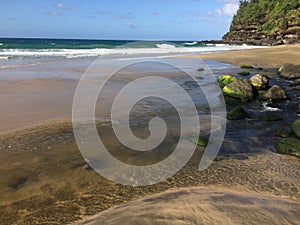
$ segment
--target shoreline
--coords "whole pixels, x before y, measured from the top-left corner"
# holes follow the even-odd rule
[[[140,187],[123,186],[109,181],[98,174],[86,163],[76,145],[73,134],[73,130],[70,118],[67,116],[60,119],[49,120],[7,133],[0,133],[1,164],[1,186],[0,223],[9,225],[7,221],[18,224],[50,223],[57,224],[70,224],[111,208],[136,203],[127,203],[139,199],[141,200],[152,198],[155,193],[164,202],[165,193],[169,190],[180,192],[180,188],[202,187],[212,190],[230,190],[233,195],[239,195],[240,192],[259,197],[272,196],[275,202],[280,202],[283,198],[300,205],[300,188],[298,184],[300,180],[299,168],[300,162],[298,158],[278,154],[274,152],[273,145],[278,138],[276,134],[276,129],[288,126],[293,117],[283,114],[286,118],[273,124],[265,121],[245,120],[238,122],[228,122],[226,136],[221,151],[216,159],[207,170],[200,172],[196,169],[203,152],[204,147],[197,147],[196,153],[188,164],[174,176],[163,182],[152,186]],[[69,95],[73,92],[74,84],[58,86],[63,90],[67,88]],[[118,150],[122,148],[110,139],[109,132],[106,140]],[[233,68],[217,70],[217,74],[230,73]],[[39,95],[43,88],[49,86],[44,83],[37,89],[35,94]],[[261,105],[254,105],[250,110],[262,111]],[[24,93],[25,86],[21,85],[14,89]],[[207,56],[214,57],[222,53],[214,53]],[[133,160],[138,160],[141,156],[132,156]],[[57,89],[51,89],[48,93],[54,93]],[[50,87],[56,87],[56,80]],[[99,121],[99,126],[105,125]],[[236,59],[230,59],[232,63]],[[46,215],[52,215],[51,219]],[[242,62],[249,63],[251,60]],[[252,51],[257,53],[258,49]],[[105,131],[107,126],[103,126]],[[241,205],[238,201],[237,206]],[[238,69],[234,67],[234,71]]]

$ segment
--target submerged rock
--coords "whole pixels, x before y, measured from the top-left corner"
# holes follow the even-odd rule
[[[280,72],[280,76],[283,78],[290,79],[296,79],[300,78],[300,65],[288,64],[284,64],[284,65],[280,67],[279,72]]]
[[[272,114],[266,114],[262,116],[261,119],[261,120],[266,121],[280,121],[284,119],[280,116]]]
[[[250,75],[250,72],[248,71],[242,71],[238,73],[238,74],[242,76],[246,76]]]
[[[279,141],[275,143],[275,148],[278,153],[283,154],[292,155],[298,157],[300,157],[300,140],[296,138],[290,137],[286,138],[284,138]]]
[[[271,87],[265,94],[261,95],[261,98],[264,99],[271,100],[275,100],[279,101],[280,100],[284,100],[288,99],[288,97],[284,89],[278,85],[275,85]]]
[[[217,81],[221,88],[225,87],[226,85],[231,83],[237,80],[234,76],[229,74],[225,74],[225,75],[220,76]]]
[[[227,114],[227,119],[230,120],[238,120],[245,119],[247,115],[246,114],[245,110],[242,108],[244,107],[238,106],[236,107],[229,112]]]
[[[247,64],[243,64],[239,67],[241,68],[246,69],[253,69],[254,67]]]
[[[262,90],[266,89],[269,85],[269,78],[265,76],[258,74],[255,75],[250,78],[250,82],[255,89],[258,90]]]
[[[299,138],[300,138],[300,119],[297,119],[292,125],[292,130],[295,135]]]
[[[246,101],[253,100],[253,90],[250,82],[248,81],[250,80],[244,79],[243,78],[238,80],[237,80],[227,85],[223,88],[223,94],[231,97],[239,99],[242,101]]]

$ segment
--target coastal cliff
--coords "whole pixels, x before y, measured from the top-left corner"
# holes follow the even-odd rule
[[[249,0],[251,1],[241,0],[239,9],[233,18],[230,28],[230,31],[222,37],[222,42],[229,44],[238,44],[261,45],[274,45],[287,44],[300,43],[300,0]]]

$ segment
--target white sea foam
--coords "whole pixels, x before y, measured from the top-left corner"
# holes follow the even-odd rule
[[[270,107],[266,105],[269,103],[265,102],[263,104],[263,108],[265,108],[261,111],[263,112],[268,111],[274,112],[277,111],[281,111],[281,109],[274,107]]]
[[[197,44],[199,42],[196,41],[194,42],[187,42],[183,44],[185,45],[192,46]]]
[[[224,45],[220,45],[204,47],[176,47],[170,44],[157,44],[157,48],[121,48],[107,49],[103,48],[87,49],[41,49],[37,50],[27,49],[0,49],[0,57],[48,57],[63,57],[70,58],[85,57],[94,56],[117,55],[134,55],[157,54],[165,54],[172,53],[183,54],[194,53],[199,54],[217,52],[223,51],[244,49],[261,48],[257,46],[240,46]]]

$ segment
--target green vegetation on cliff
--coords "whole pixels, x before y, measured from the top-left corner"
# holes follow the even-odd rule
[[[222,37],[223,42],[231,44],[245,44],[243,43],[254,45],[276,45],[290,43],[300,43],[300,0],[240,0],[240,7],[233,19],[230,27],[230,31]]]
[[[300,0],[252,0],[248,1],[244,0],[240,0],[240,7],[233,19],[231,27],[231,30],[237,27],[247,27],[252,26],[258,30],[256,31],[266,34],[273,34],[278,32],[287,30],[290,27],[296,26],[300,26]]]

